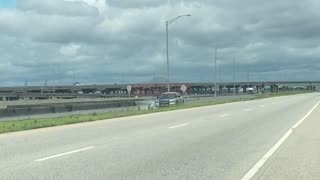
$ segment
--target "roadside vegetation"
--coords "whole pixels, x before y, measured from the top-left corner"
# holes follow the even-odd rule
[[[207,100],[196,101],[189,103],[176,105],[152,110],[130,111],[115,112],[99,113],[93,113],[85,115],[72,115],[64,117],[45,118],[37,119],[29,119],[14,121],[6,121],[0,122],[0,134],[3,133],[13,132],[34,129],[64,125],[80,123],[111,119],[113,118],[126,117],[130,116],[146,114],[158,112],[171,111],[175,110],[192,108],[199,107],[236,102],[254,100],[274,97],[283,96],[293,95],[305,93],[310,93],[310,91],[299,91],[295,92],[284,92],[265,94],[261,94],[247,98],[243,98],[239,97],[238,99],[215,99],[211,98]]]

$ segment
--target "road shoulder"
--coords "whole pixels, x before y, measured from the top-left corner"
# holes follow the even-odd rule
[[[268,180],[272,179],[279,180],[298,179],[309,180],[316,180],[320,179],[320,136],[320,105],[315,110],[300,126],[293,130],[292,134],[290,136],[275,153],[266,163],[253,178],[255,180]]]

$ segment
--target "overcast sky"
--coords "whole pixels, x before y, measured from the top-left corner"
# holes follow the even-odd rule
[[[165,21],[183,14],[189,14],[193,16],[181,18],[169,27],[170,60],[172,81],[179,82],[212,82],[214,78],[214,48],[218,47],[218,79],[222,81],[232,81],[233,58],[235,58],[236,81],[259,80],[320,80],[320,0],[238,0],[127,0],[0,0],[0,86],[23,85],[27,79],[29,85],[43,85],[46,80],[51,84],[71,84],[73,80],[88,84],[95,83],[144,83],[164,81],[166,72],[166,58]]]

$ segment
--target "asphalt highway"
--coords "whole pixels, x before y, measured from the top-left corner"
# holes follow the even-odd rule
[[[315,166],[308,166],[311,175],[315,176],[319,175],[319,166],[316,165],[320,152],[319,133],[314,137],[314,133],[319,126],[320,106],[316,106],[320,100],[320,94],[311,94],[282,97],[235,103],[144,115],[81,124],[4,134],[0,135],[0,179],[9,180],[21,179],[26,180],[54,180],[73,180],[138,179],[162,179],[199,179],[230,180],[271,179],[277,179],[283,173],[277,167],[284,168],[288,166],[293,167],[284,173],[294,176],[301,160],[307,164],[309,160]],[[299,148],[299,143],[304,142],[302,138],[306,139],[305,146],[312,148],[311,155],[304,156],[305,149]],[[274,157],[287,157],[287,160],[277,159],[275,168],[273,165]],[[288,132],[292,132],[289,137],[283,138]],[[309,172],[305,172],[299,177],[307,176]],[[273,156],[265,158],[271,151]],[[312,161],[312,155],[318,158]],[[257,169],[257,164],[263,165]],[[295,136],[298,131],[300,137]],[[294,161],[287,161],[292,157]],[[283,180],[289,176],[282,176]],[[295,152],[299,156],[294,156]]]

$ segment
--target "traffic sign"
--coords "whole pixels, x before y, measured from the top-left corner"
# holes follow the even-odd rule
[[[127,91],[130,92],[131,92],[132,88],[132,86],[131,85],[127,85]]]
[[[182,85],[180,88],[180,89],[184,94],[186,92],[187,88],[187,86],[186,85]]]
[[[131,97],[131,93],[132,87],[131,85],[127,85],[127,90],[129,98]]]

